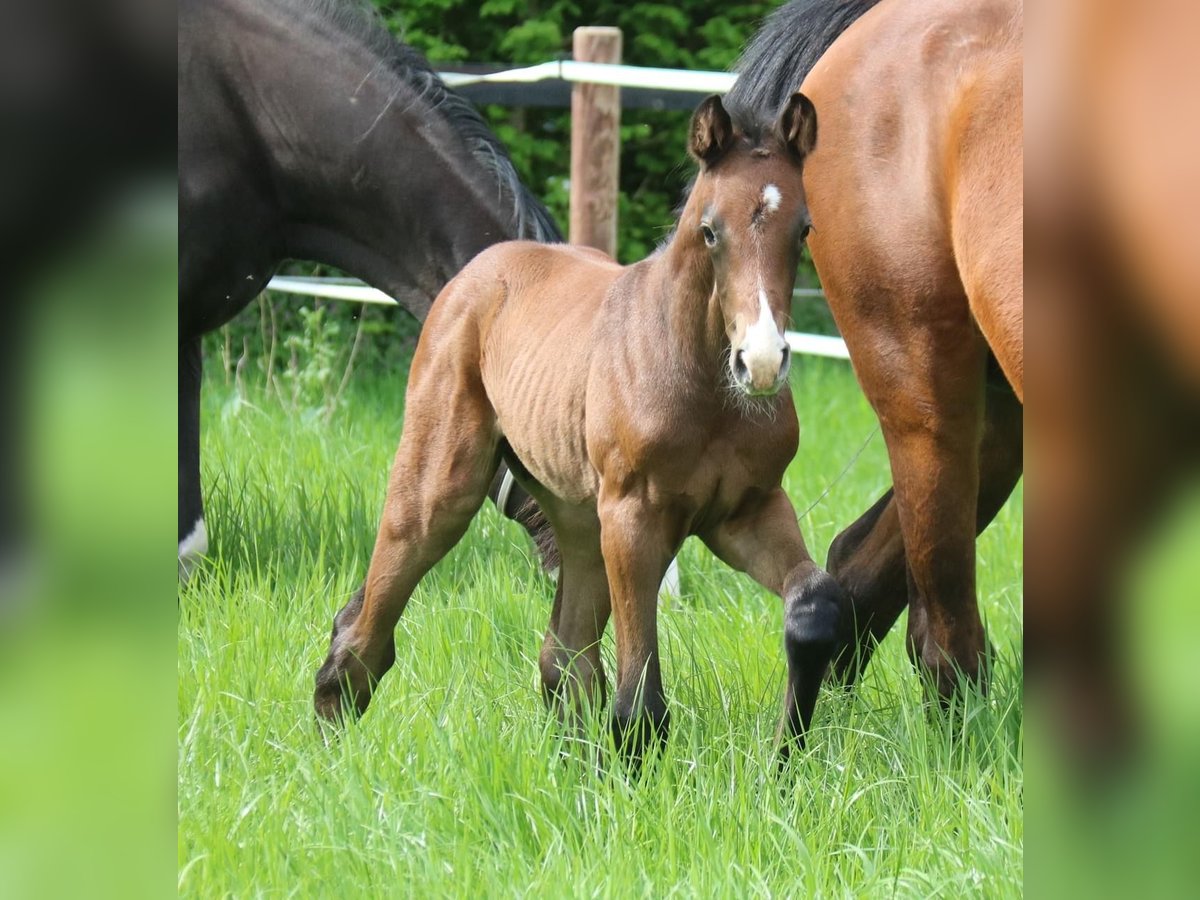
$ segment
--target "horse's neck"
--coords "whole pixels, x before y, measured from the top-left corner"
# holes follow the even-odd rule
[[[517,236],[514,224],[492,174],[473,158],[449,126],[416,95],[416,89],[401,85],[382,61],[368,61],[366,49],[342,47],[316,54],[305,82],[289,92],[295,103],[281,115],[272,116],[270,141],[277,180],[283,182],[284,249],[289,256],[329,263],[350,272],[400,300],[421,317],[442,287],[477,253],[490,244]]]
[[[674,359],[683,363],[692,377],[705,376],[702,380],[720,379],[727,346],[723,320],[714,290],[714,276],[711,260],[706,249],[696,241],[679,239],[678,234],[686,228],[692,228],[685,211],[672,242],[653,260],[649,283],[656,285],[659,307],[665,311],[665,324]]]

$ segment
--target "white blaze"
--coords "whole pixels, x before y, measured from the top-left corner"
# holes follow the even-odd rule
[[[781,193],[777,186],[773,184],[768,184],[763,188],[762,200],[768,212],[773,212],[777,211],[781,203],[782,198]]]
[[[740,348],[742,359],[751,377],[751,381],[759,391],[773,388],[780,375],[784,351],[787,345],[770,309],[765,291],[759,287],[759,318],[747,330]]]

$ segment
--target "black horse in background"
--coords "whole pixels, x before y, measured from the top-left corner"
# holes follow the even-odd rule
[[[337,266],[385,292],[421,321],[442,287],[481,250],[496,242],[521,238],[554,243],[562,238],[545,208],[522,185],[508,155],[471,104],[446,88],[420,53],[396,41],[368,10],[338,0],[181,0],[178,21],[179,305],[179,555],[181,576],[207,548],[200,484],[199,413],[202,335],[226,323],[260,293],[281,262],[292,257]],[[505,512],[536,533],[539,515],[518,487],[500,475],[491,494]]]

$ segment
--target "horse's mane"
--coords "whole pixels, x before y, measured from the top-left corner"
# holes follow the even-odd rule
[[[723,102],[735,121],[740,120],[749,124],[763,115],[773,116],[799,87],[806,76],[839,35],[880,0],[793,0],[769,15],[743,52],[735,66],[739,76]]]
[[[441,116],[462,140],[464,146],[487,173],[495,178],[502,192],[511,197],[513,202],[513,219],[520,237],[543,242],[561,242],[563,238],[557,226],[543,205],[521,181],[506,150],[471,103],[447,87],[420,52],[393,37],[381,20],[376,9],[361,0],[270,0],[295,15],[310,16],[324,23],[353,43],[360,45],[379,58],[389,72],[414,91],[420,101]]]

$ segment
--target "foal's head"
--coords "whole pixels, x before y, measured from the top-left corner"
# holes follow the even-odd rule
[[[698,108],[691,123],[689,151],[701,166],[674,240],[693,241],[711,256],[715,295],[721,309],[730,348],[729,373],[734,388],[750,396],[775,395],[786,381],[790,354],[784,335],[801,248],[811,226],[801,179],[803,160],[816,144],[816,115],[812,102],[797,92],[785,104],[776,122],[759,127],[736,128],[718,96],[709,97]]]

